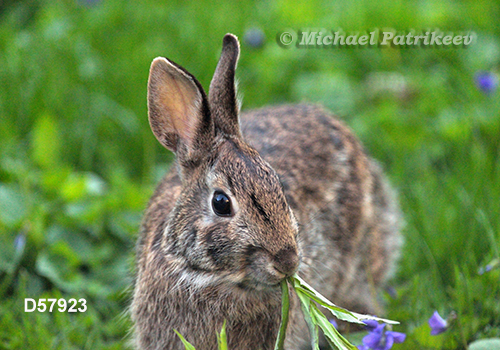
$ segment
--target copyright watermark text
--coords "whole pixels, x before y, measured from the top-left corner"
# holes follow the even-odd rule
[[[330,30],[322,28],[309,28],[301,30],[294,30],[288,29],[277,34],[277,43],[284,48],[292,47],[303,48],[350,48],[386,47],[399,48],[424,47],[436,48],[445,47],[466,48],[475,42],[476,38],[476,34],[470,31],[457,33],[440,31],[439,29],[418,31],[414,30],[402,31],[397,31],[391,28],[379,29],[368,31],[346,32],[341,29],[335,30]]]

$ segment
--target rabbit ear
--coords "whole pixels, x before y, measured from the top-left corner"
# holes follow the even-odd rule
[[[238,106],[236,97],[235,78],[235,72],[236,66],[239,56],[239,43],[237,37],[231,34],[226,34],[223,39],[223,46],[221,55],[217,67],[210,85],[209,96],[210,107],[213,115],[216,127],[224,133],[228,135],[241,137],[238,119]]]
[[[161,144],[175,153],[181,162],[196,162],[206,151],[210,146],[214,138],[214,128],[205,94],[200,84],[192,75],[176,64],[162,57],[158,57],[152,63],[150,71],[148,86],[148,100],[149,120],[153,133]]]

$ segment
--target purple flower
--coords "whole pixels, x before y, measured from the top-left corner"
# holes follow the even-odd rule
[[[14,241],[14,247],[16,252],[21,252],[23,251],[26,244],[26,237],[23,233],[17,235]]]
[[[330,319],[329,321],[333,326],[335,329],[338,329],[338,325],[336,321],[334,319]]]
[[[368,320],[363,323],[367,324],[367,328],[372,330],[363,339],[363,345],[359,346],[358,349],[363,350],[387,350],[391,349],[394,343],[403,343],[406,337],[406,334],[398,332],[388,331],[384,332],[385,324],[378,324],[375,326],[376,321]]]
[[[385,334],[386,338],[385,343],[385,347],[382,348],[385,350],[391,349],[394,343],[400,343],[404,342],[406,338],[406,334],[399,332],[390,331],[386,331]]]
[[[376,329],[379,325],[379,323],[375,320],[364,320],[363,323],[365,323],[366,326],[365,327],[368,331],[372,331]]]
[[[441,317],[437,311],[435,311],[432,316],[428,321],[429,325],[431,328],[431,335],[437,335],[442,333],[446,331],[448,327],[448,323]]]
[[[246,31],[244,35],[244,40],[250,47],[255,48],[260,48],[264,45],[265,39],[265,35],[263,31],[259,28],[251,28]]]
[[[483,274],[491,271],[496,268],[500,267],[500,259],[498,258],[495,259],[483,267],[480,267],[478,271],[478,274],[482,275]]]
[[[488,94],[495,92],[498,86],[498,78],[494,73],[486,71],[479,71],[475,76],[475,81],[478,88],[485,93]]]
[[[492,265],[488,264],[488,265],[479,268],[478,273],[479,275],[483,275],[485,273],[489,272],[493,269]]]
[[[363,344],[369,348],[374,349],[381,343],[383,336],[383,331],[385,327],[385,324],[378,324],[375,328],[370,331],[362,340]]]

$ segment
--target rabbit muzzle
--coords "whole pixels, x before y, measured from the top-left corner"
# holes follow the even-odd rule
[[[281,250],[277,253],[273,254],[263,249],[256,248],[251,251],[248,258],[247,277],[243,284],[246,287],[252,287],[259,290],[277,286],[282,280],[291,276],[298,270],[300,261],[299,255],[295,247],[289,247]]]

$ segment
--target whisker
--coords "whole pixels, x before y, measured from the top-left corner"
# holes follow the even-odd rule
[[[326,282],[325,277],[323,274],[320,274],[315,265],[308,264],[307,262],[303,262],[304,265],[308,267],[308,270],[315,274],[315,277],[319,278],[319,279],[321,283],[325,283]],[[312,278],[312,280],[317,280],[316,278]]]

